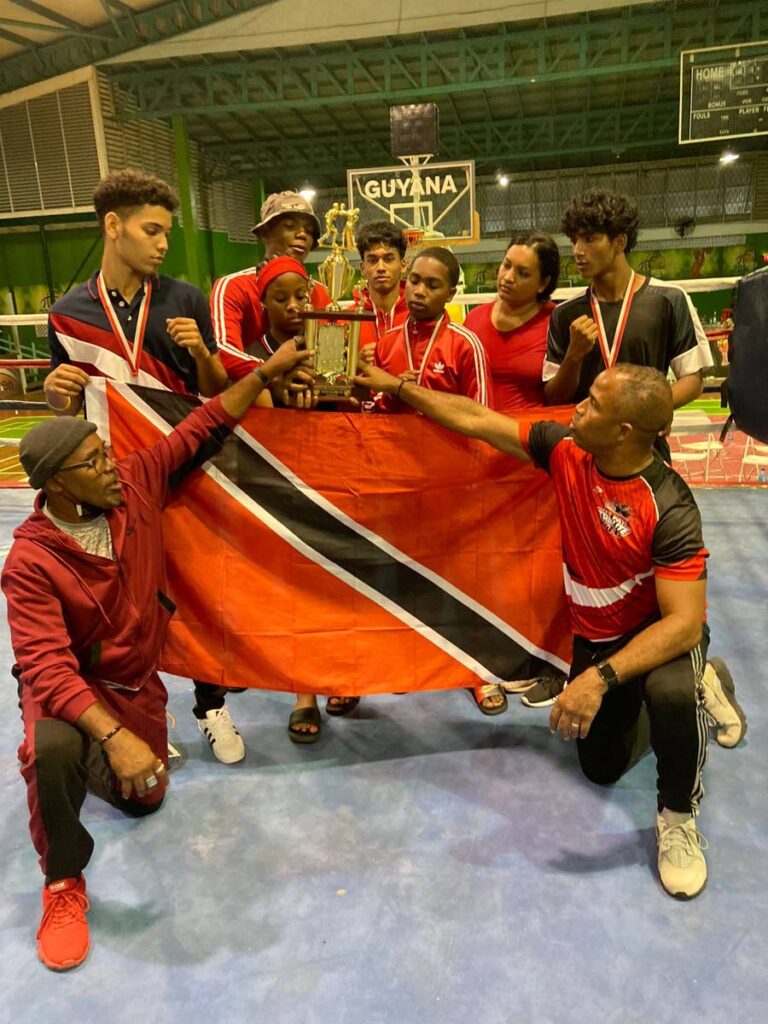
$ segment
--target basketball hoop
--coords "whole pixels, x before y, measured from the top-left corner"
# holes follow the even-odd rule
[[[48,327],[47,322],[44,324],[35,324],[35,335],[39,338],[47,338],[48,334]],[[49,313],[52,303],[49,296],[45,296],[40,303],[40,313],[47,315]]]
[[[408,228],[403,230],[403,235],[406,241],[408,254],[410,253],[418,247],[422,241],[425,233],[423,229],[416,229]]]
[[[426,244],[475,244],[479,239],[479,225],[475,209],[475,174],[473,161],[433,162],[425,156],[401,157],[401,164],[393,167],[349,169],[347,173],[348,206],[360,209],[360,222],[387,220],[403,229],[411,255]]]

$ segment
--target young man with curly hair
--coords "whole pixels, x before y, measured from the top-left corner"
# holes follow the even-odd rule
[[[543,376],[547,404],[565,404],[583,401],[598,374],[619,362],[655,367],[666,375],[671,368],[676,380],[672,388],[675,409],[697,398],[702,389],[701,372],[714,364],[708,343],[694,306],[681,288],[634,273],[627,259],[637,240],[639,219],[636,203],[622,194],[592,190],[572,199],[563,215],[562,230],[571,240],[574,257],[582,277],[591,282],[586,292],[558,306],[551,317]],[[669,458],[669,447],[663,442],[661,454]]]
[[[633,364],[655,368],[666,376],[671,368],[676,379],[671,389],[674,408],[682,407],[699,396],[702,389],[702,371],[713,365],[708,343],[693,303],[681,288],[635,273],[626,258],[637,242],[639,217],[636,203],[622,194],[592,190],[570,200],[563,217],[562,230],[571,240],[574,257],[582,277],[592,282],[586,292],[559,305],[552,313],[542,374],[546,404],[582,403],[589,396],[591,387],[602,372],[618,364]],[[561,676],[544,679],[523,695],[522,702],[531,708],[553,705],[565,683]],[[655,438],[656,449],[666,463],[670,463],[670,450],[665,435]]]
[[[228,376],[219,358],[207,301],[196,286],[158,274],[168,248],[168,238],[178,201],[171,187],[160,179],[129,168],[112,173],[97,184],[93,202],[104,236],[104,250],[100,269],[92,278],[63,295],[50,310],[48,332],[52,371],[44,381],[47,404],[57,415],[75,416],[82,408],[84,388],[91,376],[102,376],[116,381],[211,397],[225,389]],[[226,688],[195,680],[195,717],[215,756],[222,763],[236,763],[245,757],[245,746],[225,706]]]

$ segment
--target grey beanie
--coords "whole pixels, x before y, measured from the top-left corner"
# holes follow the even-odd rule
[[[94,423],[74,417],[57,417],[45,421],[32,429],[21,441],[19,449],[19,459],[29,479],[30,485],[35,489],[40,489],[48,479],[58,471],[65,460],[80,444],[83,440],[97,429]]]

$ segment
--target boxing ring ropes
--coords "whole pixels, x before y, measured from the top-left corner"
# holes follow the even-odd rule
[[[20,488],[28,486],[25,475],[18,461],[18,446],[22,436],[38,422],[51,414],[43,401],[31,401],[25,397],[28,391],[28,371],[33,370],[47,370],[50,364],[49,358],[25,358],[21,355],[22,349],[19,328],[33,326],[38,337],[45,337],[47,330],[47,313],[0,315],[0,333],[10,335],[11,348],[17,355],[5,351],[0,353],[0,488]]]

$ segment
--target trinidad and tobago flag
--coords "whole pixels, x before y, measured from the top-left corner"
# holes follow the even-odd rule
[[[164,514],[168,591],[177,605],[161,663],[163,671],[230,685],[348,695],[468,686],[533,677],[544,661],[565,669],[570,657],[570,634],[563,588],[558,517],[552,488],[542,472],[414,416],[253,409],[217,454],[180,481]],[[119,457],[168,433],[198,400],[156,389],[100,382],[89,403],[89,414]]]

